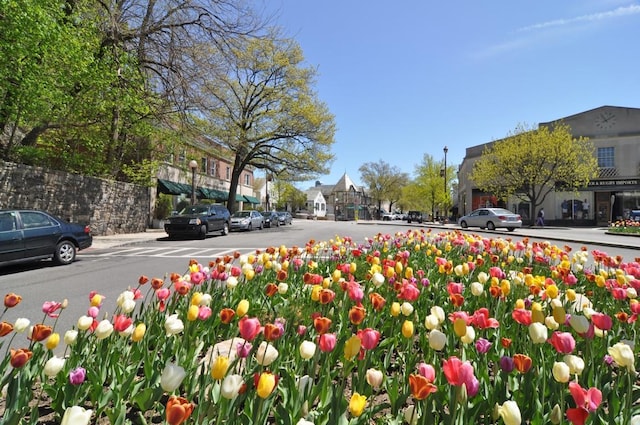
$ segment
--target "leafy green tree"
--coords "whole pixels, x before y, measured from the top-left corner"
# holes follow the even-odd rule
[[[409,178],[408,174],[403,172],[396,166],[391,165],[380,159],[378,162],[370,162],[362,164],[359,168],[361,179],[368,191],[369,195],[377,205],[378,214],[380,214],[381,207],[383,202],[388,201],[391,212],[393,205],[399,201],[402,195],[402,188],[409,183]]]
[[[424,154],[421,163],[416,166],[415,171],[416,177],[404,192],[407,201],[413,205],[412,209],[416,209],[422,211],[431,211],[432,218],[436,216],[438,211],[445,214],[448,209],[448,193],[455,175],[455,168],[452,164],[447,166],[447,183],[443,181],[444,175],[443,171],[444,163],[441,161],[436,161],[430,154]],[[445,192],[445,185],[447,189]]]
[[[576,190],[586,187],[589,181],[597,176],[597,161],[593,144],[585,137],[573,138],[569,125],[559,122],[550,127],[542,126],[532,129],[520,124],[512,134],[487,146],[482,155],[473,166],[470,178],[477,187],[502,199],[514,196],[532,205],[531,218],[550,192],[556,190]]]
[[[248,166],[266,170],[277,177],[285,172],[297,180],[308,180],[313,176],[328,172],[327,167],[333,159],[330,149],[334,141],[335,127],[334,118],[325,104],[318,100],[312,88],[316,70],[302,65],[304,59],[301,49],[293,40],[279,39],[275,36],[260,39],[244,37],[238,38],[225,56],[224,66],[211,67],[212,72],[202,96],[211,99],[212,105],[205,113],[210,122],[211,135],[235,155],[230,184],[228,207],[233,210],[235,196],[241,172]]]

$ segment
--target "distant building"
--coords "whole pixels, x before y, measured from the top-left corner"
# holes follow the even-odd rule
[[[595,153],[598,163],[598,177],[576,193],[570,192],[552,191],[541,207],[545,209],[545,222],[569,223],[568,222],[596,225],[607,225],[611,219],[628,218],[633,210],[640,210],[640,109],[623,107],[603,106],[597,108],[545,123],[540,123],[539,126],[549,126],[561,121],[569,126],[574,137],[588,137],[596,148]],[[495,142],[489,142],[484,144],[468,148],[458,172],[459,189],[458,194],[458,202],[461,216],[481,206],[500,205],[522,214],[524,220],[529,220],[530,205],[517,199],[510,199],[505,202],[497,199],[490,193],[485,193],[476,188],[469,178],[473,165],[481,156],[486,146]]]
[[[343,220],[355,220],[359,219],[368,220],[372,217],[370,210],[369,199],[365,191],[361,188],[355,185],[346,172],[335,185],[323,185],[319,182],[309,190],[315,190],[320,192],[326,201],[326,215],[328,219]]]
[[[326,217],[327,213],[327,204],[325,199],[321,191],[317,189],[312,188],[307,190],[306,193],[307,199],[306,204],[306,208],[308,212],[316,217],[321,218]]]

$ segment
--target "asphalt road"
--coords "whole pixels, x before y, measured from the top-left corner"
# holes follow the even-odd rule
[[[227,236],[213,236],[203,240],[190,240],[168,241],[163,231],[153,231],[132,235],[120,235],[108,237],[96,237],[92,248],[80,252],[76,262],[67,266],[54,266],[48,262],[0,268],[0,294],[15,292],[24,298],[18,307],[5,312],[1,319],[13,323],[18,317],[27,317],[34,323],[43,321],[42,304],[46,301],[69,300],[69,306],[61,315],[55,327],[61,334],[75,325],[78,318],[86,313],[89,307],[89,293],[94,290],[106,296],[102,311],[109,315],[114,311],[118,295],[126,289],[137,286],[139,276],[164,277],[173,272],[182,273],[186,271],[190,259],[194,258],[204,264],[217,257],[235,252],[248,253],[271,246],[303,246],[312,239],[316,241],[327,241],[339,236],[348,236],[358,243],[379,233],[390,234],[413,227],[430,228],[434,231],[458,229],[458,226],[417,225],[404,222],[343,222],[295,220],[292,226],[246,232],[234,232]],[[558,245],[570,245],[574,250],[586,246],[589,250],[600,249],[612,255],[621,255],[627,262],[640,257],[640,237],[633,237],[607,234],[605,229],[581,228],[531,228],[510,232],[498,230],[492,232],[469,229],[467,231],[489,237],[511,238],[515,240],[527,237],[533,240],[547,240]],[[45,323],[52,325],[52,319],[46,319]],[[13,344],[20,344],[17,338]]]

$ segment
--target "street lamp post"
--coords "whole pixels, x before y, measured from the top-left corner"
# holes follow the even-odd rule
[[[191,205],[195,205],[196,201],[196,194],[195,177],[196,171],[198,167],[198,163],[196,160],[192,160],[189,162],[189,166],[192,172],[192,186],[191,201]]]
[[[446,222],[447,212],[448,214],[447,207],[447,202],[448,198],[447,187],[447,156],[448,148],[446,145],[443,149],[444,153],[444,169],[443,173],[444,181],[444,205],[443,212],[445,216],[445,220]]]

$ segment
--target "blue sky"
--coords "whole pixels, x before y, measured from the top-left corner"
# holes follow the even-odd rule
[[[526,2],[507,0],[483,1],[447,1],[407,0],[394,2],[377,0],[263,0],[265,9],[278,15],[273,19],[303,50],[307,64],[318,68],[315,90],[319,99],[326,103],[335,117],[337,130],[332,150],[336,157],[330,174],[318,177],[323,184],[335,184],[345,172],[357,184],[361,184],[359,168],[363,163],[384,161],[412,175],[426,152],[441,162],[444,145],[448,147],[447,164],[461,164],[467,148],[507,136],[520,124],[531,126],[603,106],[640,107],[640,1],[604,0],[542,0]],[[297,184],[306,190],[313,182]]]

